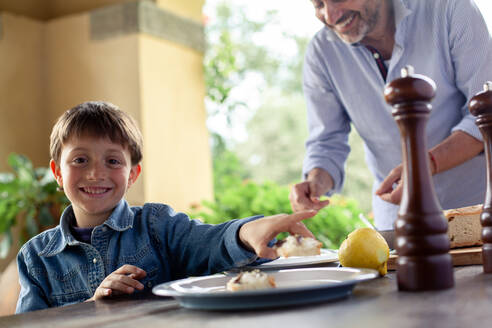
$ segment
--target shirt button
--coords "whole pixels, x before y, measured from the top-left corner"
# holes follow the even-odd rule
[[[381,56],[377,53],[374,53],[373,55],[375,59],[379,59],[380,57]]]
[[[106,232],[107,231],[107,227],[102,227],[101,231],[102,229],[102,232]]]
[[[152,282],[149,281],[147,284],[147,287],[150,288],[152,287]]]
[[[95,258],[93,258],[93,263],[96,264],[97,263],[97,259]]]

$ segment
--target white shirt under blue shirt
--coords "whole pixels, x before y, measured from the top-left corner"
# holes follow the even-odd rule
[[[315,167],[323,168],[333,176],[335,193],[342,189],[345,175],[344,165],[349,152],[348,137],[352,124],[364,141],[366,162],[375,179],[373,193],[392,169],[401,163],[402,159],[399,130],[391,114],[391,107],[384,101],[383,90],[386,83],[400,77],[401,68],[407,65],[413,66],[416,73],[425,75],[436,81],[437,89],[426,130],[427,146],[431,148],[440,143],[454,131],[462,131],[482,141],[482,137],[467,106],[470,98],[483,89],[484,82],[492,79],[492,40],[481,13],[472,0],[393,0],[396,26],[395,43],[385,79],[372,51],[361,44],[348,45],[327,27],[318,32],[308,46],[305,58],[303,84],[307,106],[309,137],[306,143],[306,154],[303,169],[304,176]],[[485,195],[486,175],[484,155],[481,154],[461,165],[433,176],[436,193],[443,209],[453,208],[482,203]],[[398,207],[373,196],[373,210],[377,228],[383,230],[393,228],[393,223],[397,217]]]

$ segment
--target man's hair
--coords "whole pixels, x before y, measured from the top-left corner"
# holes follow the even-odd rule
[[[78,105],[66,111],[58,120],[53,128],[50,139],[50,154],[52,159],[59,165],[63,144],[73,137],[77,137],[90,136],[95,137],[108,138],[113,142],[128,148],[130,152],[132,165],[138,164],[142,158],[142,151],[143,141],[141,133],[135,121],[127,114],[114,105],[110,103],[98,101],[90,101]]]

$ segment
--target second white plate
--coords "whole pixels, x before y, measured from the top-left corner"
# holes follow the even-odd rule
[[[337,250],[321,249],[321,254],[313,256],[298,256],[285,258],[281,257],[275,260],[258,265],[254,266],[255,268],[262,269],[277,269],[298,267],[309,266],[319,264],[333,263],[338,261],[338,255]]]

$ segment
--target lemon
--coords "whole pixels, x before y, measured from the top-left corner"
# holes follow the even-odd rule
[[[369,228],[358,228],[349,234],[347,238],[343,242],[340,247],[338,253],[340,264],[345,267],[368,268],[378,270],[381,275],[385,275],[387,272],[387,263],[389,256],[389,248],[387,243],[383,237],[376,230]]]

